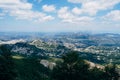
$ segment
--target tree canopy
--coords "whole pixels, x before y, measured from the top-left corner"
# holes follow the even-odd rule
[[[109,67],[109,65],[105,67],[107,68],[101,69],[100,69],[96,67],[94,67],[91,69],[89,64],[88,64],[83,60],[80,58],[78,53],[74,52],[70,52],[70,53],[63,55],[62,60],[63,58],[63,62],[62,62],[56,65],[58,66],[54,67],[51,78],[53,79],[51,80],[118,80],[118,75],[119,75],[117,71],[115,69],[117,68],[114,66]]]

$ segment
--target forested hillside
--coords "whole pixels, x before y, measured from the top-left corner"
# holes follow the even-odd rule
[[[77,52],[71,52],[62,55],[61,60],[55,61],[54,60],[52,61],[56,64],[53,69],[51,69],[40,63],[41,59],[42,60],[40,57],[32,56],[25,56],[17,54],[14,54],[14,56],[6,46],[0,46],[0,80],[118,80],[119,78],[119,73],[118,68],[114,65],[110,64],[105,66],[102,68],[98,68],[97,66],[91,67],[91,65],[87,62],[81,58]],[[50,59],[45,59],[48,60]]]

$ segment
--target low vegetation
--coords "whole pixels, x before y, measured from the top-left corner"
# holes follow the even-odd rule
[[[25,57],[18,55],[16,55],[12,56],[10,50],[4,46],[1,46],[0,49],[0,80],[117,80],[119,79],[119,75],[117,70],[116,65],[111,65],[113,64],[108,65],[101,69],[102,68],[93,67],[91,68],[89,64],[84,60],[80,58],[79,54],[78,54],[75,52],[70,52],[66,54],[64,54],[60,59],[52,58],[47,60],[52,61],[54,61],[56,64],[52,70],[51,70],[40,63],[40,58],[35,56]]]

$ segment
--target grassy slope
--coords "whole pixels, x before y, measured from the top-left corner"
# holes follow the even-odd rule
[[[48,75],[49,71],[48,73],[49,70],[42,65],[41,65],[37,59],[33,58],[25,58],[21,56],[17,55],[19,56],[13,56],[14,61],[16,65],[17,74],[18,74],[17,80],[38,80],[42,79],[43,80],[47,80]]]

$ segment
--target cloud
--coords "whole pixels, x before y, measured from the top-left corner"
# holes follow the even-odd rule
[[[68,2],[74,3],[78,3],[76,4],[86,2],[89,0],[68,0]]]
[[[120,10],[114,10],[110,12],[106,15],[102,17],[104,18],[102,19],[109,21],[116,21],[120,22]]]
[[[26,2],[28,1],[22,0],[2,0],[4,1],[1,0],[0,3],[0,10],[1,8],[3,12],[11,16],[17,17],[15,18],[18,19],[30,20],[37,21],[43,21],[41,22],[46,21],[53,20],[53,17],[49,15],[45,15],[47,14],[41,12],[35,11],[32,10],[33,4]]]
[[[75,14],[79,15],[83,13],[83,10],[78,8],[79,7],[76,7],[72,9],[72,12]]]
[[[117,4],[120,3],[120,0],[68,0],[68,2],[79,4],[81,4],[81,7],[77,8],[74,8],[73,11],[74,13],[79,14],[88,14],[92,16],[97,14],[96,13],[99,11],[111,9]]]
[[[0,15],[1,16],[5,16],[5,13],[1,12]]]
[[[0,3],[0,8],[5,9],[9,10],[8,9],[12,10],[17,9],[24,9],[24,10],[28,9],[32,9],[32,4],[25,2],[20,1],[22,0],[1,0]]]
[[[40,18],[34,22],[39,22],[37,23],[42,22],[50,21],[54,19],[54,17],[50,16],[47,16]]]
[[[58,16],[61,20],[62,18],[62,22],[75,23],[85,23],[90,22],[95,19],[87,16],[81,16],[75,15],[70,11],[68,7],[62,7],[58,12]]]
[[[55,11],[55,6],[53,5],[43,5],[42,8],[45,12],[50,12]]]
[[[73,14],[72,14],[68,11],[68,7],[62,7],[58,12],[58,17],[62,19],[63,22],[68,22],[72,23],[74,18]]]
[[[36,2],[40,3],[42,0],[33,0]]]

